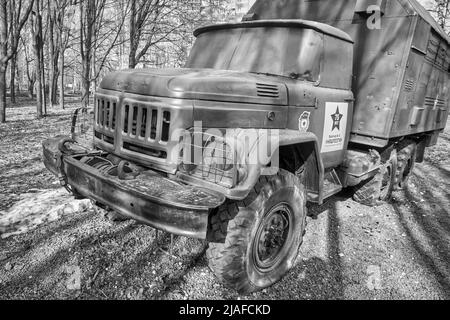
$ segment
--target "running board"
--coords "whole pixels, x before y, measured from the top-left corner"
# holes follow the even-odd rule
[[[337,174],[335,170],[333,168],[333,170],[325,174],[323,194],[324,195],[323,200],[325,200],[342,191],[343,187]],[[319,203],[319,194],[316,192],[312,191],[308,191],[308,201],[315,203]]]

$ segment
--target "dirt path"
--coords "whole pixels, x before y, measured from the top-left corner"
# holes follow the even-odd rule
[[[208,268],[204,255],[205,245],[200,241],[176,237],[172,254],[168,253],[171,236],[132,222],[113,224],[94,214],[88,202],[73,201],[60,189],[51,175],[47,173],[40,161],[40,143],[45,137],[67,132],[70,110],[62,112],[53,112],[51,117],[37,121],[27,114],[33,109],[22,108],[9,111],[8,117],[14,120],[0,127],[0,231],[3,237],[0,241],[0,299],[215,299],[219,298],[264,299],[450,299],[450,176],[450,125],[437,146],[428,150],[425,163],[418,165],[406,191],[396,193],[393,203],[376,208],[368,208],[357,204],[350,199],[350,194],[344,192],[320,207],[310,207],[313,217],[308,220],[307,235],[295,268],[283,281],[264,291],[247,297],[240,297],[217,282]],[[21,213],[20,221],[13,220]]]

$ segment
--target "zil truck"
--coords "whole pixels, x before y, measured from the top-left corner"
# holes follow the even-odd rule
[[[195,31],[196,40],[184,67],[179,69],[142,69],[114,72],[103,79],[96,92],[91,147],[81,146],[75,129],[69,136],[60,136],[43,142],[45,165],[75,197],[91,199],[97,207],[172,234],[200,239],[208,243],[207,257],[210,268],[220,281],[242,293],[258,291],[279,281],[295,264],[305,231],[308,203],[322,204],[345,188],[353,189],[355,201],[371,206],[388,201],[393,190],[404,188],[415,164],[423,161],[426,148],[435,145],[447,122],[449,106],[450,39],[430,15],[414,0],[258,0],[241,22],[202,27]],[[74,115],[74,129],[84,112]]]

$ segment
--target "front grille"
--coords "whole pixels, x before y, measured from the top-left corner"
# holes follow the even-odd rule
[[[113,130],[115,129],[116,121],[116,117],[117,103],[103,99],[98,99],[97,102],[96,121],[97,125],[98,125],[106,129],[110,129]]]
[[[105,142],[111,145],[114,145],[114,137],[104,134],[98,131],[95,131],[95,136],[96,138]]]
[[[130,151],[147,155],[156,158],[163,159],[167,159],[167,152],[159,150],[154,149],[149,147],[145,147],[135,144],[125,142],[123,145],[123,149]]]
[[[128,137],[133,138],[137,137],[155,141],[169,142],[171,114],[169,111],[162,111],[156,108],[139,104],[126,104],[124,108],[123,127],[123,134]]]
[[[97,98],[95,108],[95,137],[100,140],[108,144],[113,145],[115,141],[114,137],[114,133],[116,126],[117,121],[118,105],[116,101],[109,99],[101,98]]]
[[[178,137],[174,135],[192,125],[192,110],[190,104],[186,108],[170,105],[171,101],[160,98],[150,101],[148,96],[139,97],[135,95],[131,98],[125,97],[121,99],[118,93],[105,94],[99,91],[95,97],[94,145],[101,149],[142,165],[173,174],[176,172],[178,166],[177,159]]]

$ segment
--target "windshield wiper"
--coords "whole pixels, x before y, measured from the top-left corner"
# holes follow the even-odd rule
[[[276,74],[261,72],[251,72],[249,73],[255,74],[269,76],[280,77],[292,79],[298,79],[302,76],[299,74],[295,73],[291,73],[289,76]]]

